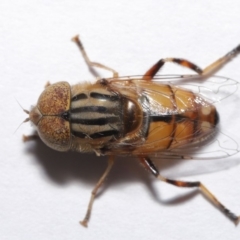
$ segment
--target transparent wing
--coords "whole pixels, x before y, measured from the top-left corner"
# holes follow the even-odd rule
[[[216,103],[221,101],[233,95],[238,89],[239,82],[230,78],[219,76],[213,76],[206,78],[204,78],[198,75],[157,75],[150,81],[142,80],[142,76],[133,76],[119,77],[117,80],[109,78],[109,79],[114,86],[123,88],[124,87],[119,81],[137,80],[147,82],[144,84],[149,84],[154,83],[174,85],[187,89],[189,89],[205,98],[209,103]]]
[[[213,160],[217,159],[228,158],[235,155],[240,151],[238,142],[233,138],[216,128],[215,132],[211,136],[207,136],[205,140],[199,142],[189,143],[185,145],[179,147],[175,147],[171,149],[163,150],[152,153],[141,151],[141,155],[150,155],[152,159],[161,160],[161,159],[182,160]],[[127,154],[128,150],[125,153],[124,150],[132,147],[135,149],[141,149],[141,144],[137,143],[124,143],[116,145],[120,150],[119,152],[123,154]],[[161,142],[166,140],[166,138],[161,138],[161,135],[154,143],[158,142],[161,146]],[[154,142],[150,142],[148,145],[150,146]],[[170,136],[167,138],[171,138]],[[181,140],[184,141],[185,139]]]
[[[190,176],[212,172],[218,171],[232,167],[240,163],[239,151],[240,151],[238,142],[234,139],[219,130],[218,132],[205,142],[202,142],[201,144],[193,146],[189,145],[187,147],[177,148],[168,151],[158,152],[154,153],[149,156],[154,162],[159,169],[161,169],[162,174],[167,177],[175,177]]]
[[[240,113],[239,108],[240,102],[238,86],[238,82],[229,78],[218,76],[212,76],[204,80],[200,75],[161,75],[156,77],[152,80],[144,84],[149,84],[154,83],[175,85],[193,91],[201,96],[210,103],[215,104],[220,116],[220,124],[215,133],[203,142],[191,145],[186,145],[180,148],[176,148],[169,150],[156,152],[150,155],[150,158],[154,160],[154,162],[161,165],[170,166],[172,172],[172,165],[178,166],[178,174],[180,171],[182,175],[190,175],[197,174],[219,170],[223,168],[230,167],[238,163],[240,159],[239,155],[240,131],[240,123],[239,125]],[[130,77],[123,77],[117,80],[113,79],[110,80],[113,85],[117,87],[123,87],[119,80],[123,81],[134,80],[143,81],[141,76],[132,76]],[[195,160],[219,160],[217,161],[193,161]],[[163,94],[165,93],[157,92],[159,94]],[[185,168],[188,164],[190,167]],[[198,167],[200,163],[202,167]],[[131,90],[136,91],[136,88]],[[145,92],[150,91],[146,89]],[[186,159],[192,161],[185,161]],[[205,168],[210,165],[210,167]],[[179,169],[184,169],[183,171]]]

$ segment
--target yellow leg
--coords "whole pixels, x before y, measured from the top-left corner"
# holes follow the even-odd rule
[[[196,187],[200,189],[201,191],[206,197],[208,199],[218,208],[231,220],[236,224],[237,226],[240,220],[240,216],[238,216],[232,212],[221,203],[201,182],[197,181],[198,182],[188,182],[176,180],[172,180],[167,178],[162,177],[164,176],[159,175],[157,178],[160,180],[178,187],[185,187],[189,188]]]
[[[113,77],[116,78],[118,77],[118,73],[114,70],[113,69],[99,63],[95,62],[91,62],[83,46],[83,45],[80,40],[78,35],[74,37],[73,36],[72,41],[76,43],[79,48],[84,59],[86,63],[89,68],[90,72],[96,77],[99,77],[95,71],[94,72],[93,67],[96,67],[104,69],[112,72],[113,73]]]
[[[91,194],[91,197],[88,206],[86,214],[84,218],[81,222],[79,223],[85,227],[87,227],[91,214],[93,203],[94,201],[98,190],[101,186],[105,180],[109,173],[114,163],[114,157],[112,156],[110,156],[108,160],[108,165],[106,169],[96,185],[93,190]]]
[[[151,173],[157,178],[162,181],[173,185],[179,187],[195,188],[199,188],[204,195],[218,208],[231,220],[237,225],[240,221],[240,217],[233,213],[220,202],[200,181],[194,182],[188,182],[176,180],[169,179],[164,177],[159,174],[159,172],[153,163],[148,157],[144,156],[139,156],[140,163]]]

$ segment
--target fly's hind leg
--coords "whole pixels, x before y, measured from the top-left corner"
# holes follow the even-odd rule
[[[157,178],[162,181],[173,185],[179,187],[195,188],[199,188],[204,195],[218,208],[231,220],[237,225],[240,221],[240,217],[233,213],[222,204],[201,182],[189,182],[174,180],[166,178],[160,175],[159,172],[151,160],[147,157],[140,156],[139,159],[142,165]]]
[[[109,71],[113,73],[113,77],[116,78],[118,77],[118,72],[117,72],[111,68],[104,65],[100,63],[96,62],[91,62],[85,50],[81,41],[80,40],[78,35],[74,37],[73,36],[72,41],[76,43],[79,48],[82,55],[90,71],[95,77],[99,78],[99,75],[94,71],[93,67],[96,67],[104,69]]]
[[[190,69],[196,72],[200,75],[203,73],[203,70],[195,64],[189,61],[184,59],[174,58],[164,58],[166,59],[161,59],[155,64],[144,74],[143,79],[145,80],[149,80],[153,79],[153,78],[161,68],[166,62],[171,62],[176,63],[182,66]]]
[[[195,64],[187,60],[178,58],[169,58],[161,59],[155,64],[144,74],[143,79],[146,80],[151,80],[157,73],[163,65],[167,62],[172,62],[178,64],[182,66],[190,69],[202,76],[207,76],[215,72],[216,71],[229,61],[238,54],[240,53],[240,45],[238,45],[238,46],[223,56],[203,69],[202,69]]]
[[[101,186],[107,177],[114,163],[114,157],[112,156],[110,156],[108,160],[108,165],[106,169],[96,185],[93,190],[91,194],[91,197],[88,206],[86,214],[84,218],[81,222],[79,223],[85,227],[87,227],[91,214],[93,203],[94,201],[98,190]]]

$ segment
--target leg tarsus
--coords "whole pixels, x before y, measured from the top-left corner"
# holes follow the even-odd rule
[[[209,65],[205,68],[204,67],[202,75],[204,76],[208,76],[212,74],[218,70],[231,60],[240,53],[240,43],[239,45],[226,54],[222,57],[218,59],[214,62]]]
[[[217,207],[219,209],[231,220],[236,224],[238,224],[240,216],[237,216],[237,215],[233,213],[220,202],[204,185],[200,182],[189,182],[174,180],[166,178],[160,175],[157,178],[160,180],[178,187],[184,187],[191,188],[195,187],[199,188],[204,196],[213,203],[213,205]]]
[[[72,38],[72,41],[76,43],[79,48],[82,55],[90,71],[95,77],[100,78],[100,77],[97,73],[93,68],[94,67],[96,67],[104,69],[109,71],[113,73],[113,78],[117,78],[118,76],[118,72],[117,72],[113,69],[102,64],[97,62],[91,62],[85,50],[81,41],[80,40],[79,35],[76,35],[76,36]]]
[[[31,141],[34,140],[38,140],[39,139],[39,135],[36,133],[37,134],[28,135],[24,135],[22,136],[23,142]]]
[[[231,220],[237,225],[240,221],[240,217],[233,213],[222,204],[202,183],[198,181],[194,182],[190,182],[175,180],[166,178],[160,175],[157,169],[152,161],[148,157],[144,156],[139,156],[140,163],[144,166],[146,170],[147,170],[151,173],[157,178],[162,181],[173,185],[179,187],[184,187],[191,188],[196,187],[194,188],[199,188],[204,196],[213,203],[214,207],[215,206],[219,209]]]
[[[238,216],[237,220],[234,221],[235,225],[237,226],[239,224],[240,220],[240,216]]]
[[[101,186],[105,180],[109,173],[114,163],[114,158],[113,156],[109,156],[108,163],[107,167],[103,174],[95,186],[91,194],[91,197],[88,206],[87,211],[84,218],[80,223],[82,226],[87,227],[91,214],[93,203],[94,201],[98,190]]]

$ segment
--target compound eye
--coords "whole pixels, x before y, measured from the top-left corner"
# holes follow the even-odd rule
[[[31,121],[37,126],[37,130],[42,141],[48,146],[56,150],[61,151],[66,151],[70,149],[71,143],[71,139],[70,124],[67,120],[65,115],[68,113],[70,106],[70,101],[71,97],[70,86],[67,82],[59,82],[49,86],[43,91],[38,100],[37,106],[33,110],[30,115]]]
[[[37,128],[38,126],[38,133],[43,142],[49,147],[58,151],[66,151],[70,149],[71,145],[70,123],[62,118],[63,117],[53,116],[43,116],[39,122]]]
[[[70,107],[70,100],[71,96],[70,89],[70,85],[66,82],[59,82],[49,86],[43,91],[38,100],[38,102],[37,106],[42,115],[60,115],[64,112],[68,111]]]

